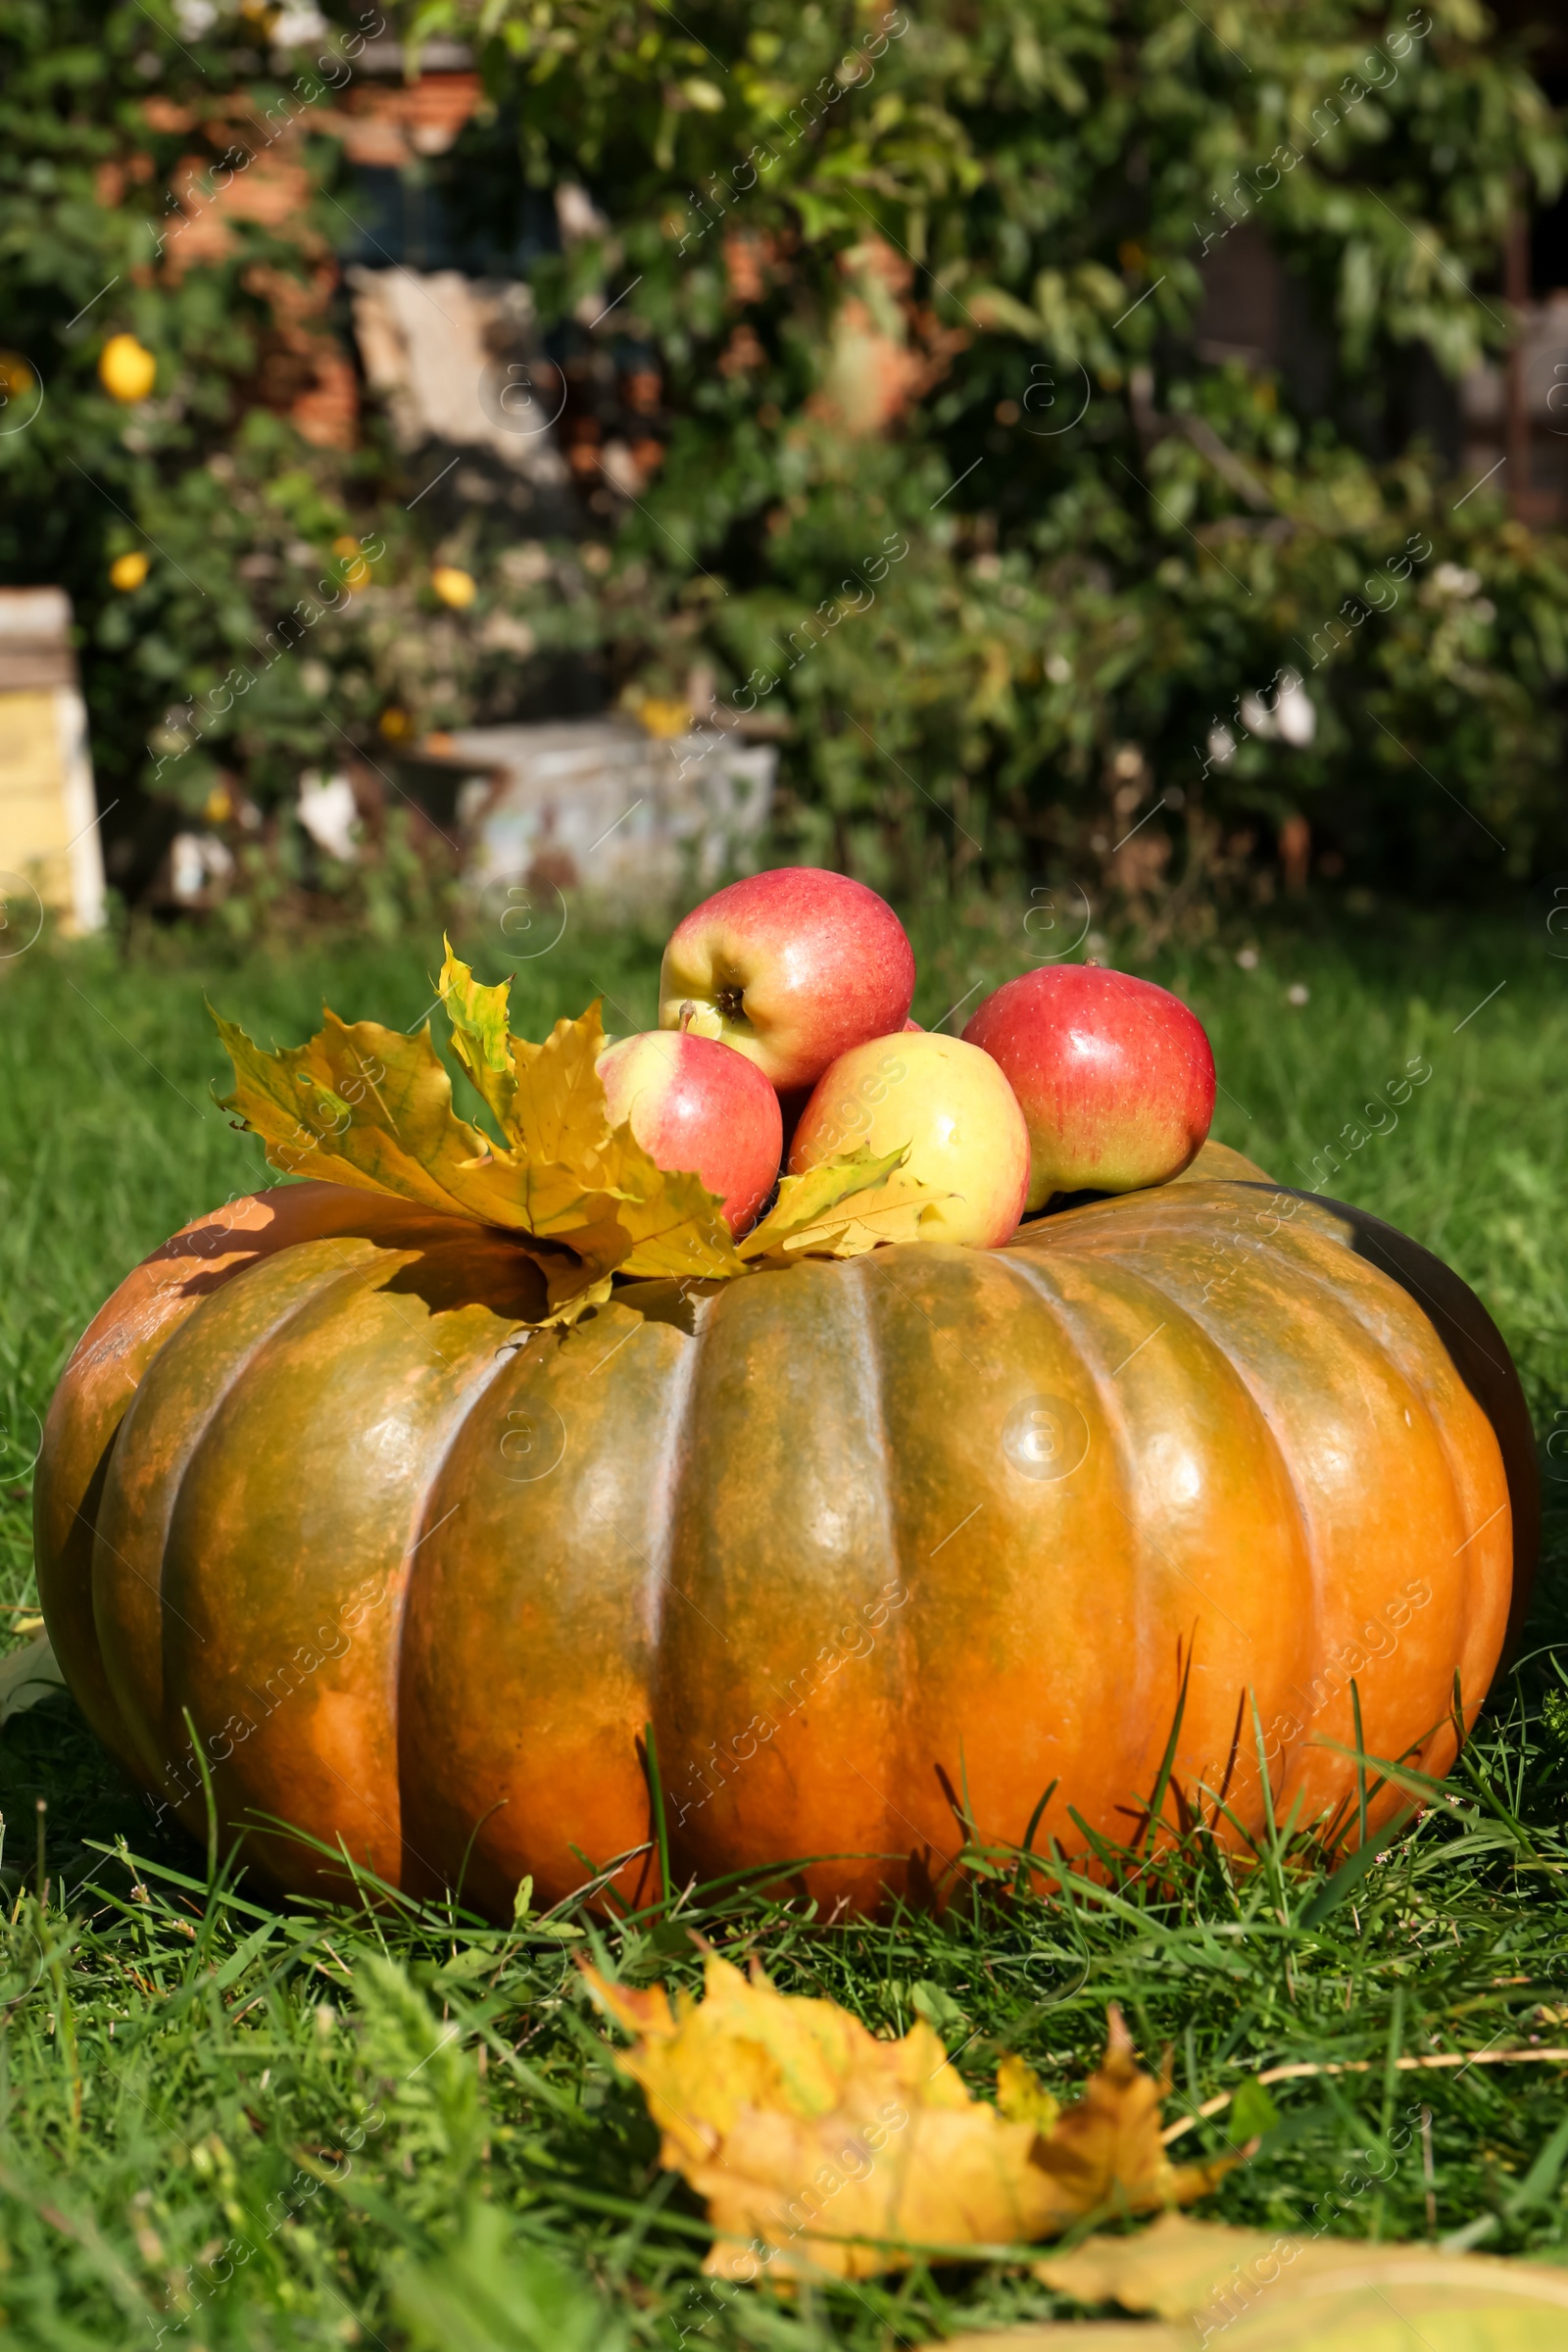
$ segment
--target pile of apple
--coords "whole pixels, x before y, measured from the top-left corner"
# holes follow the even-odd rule
[[[1118,1193],[1169,1180],[1191,1162],[1208,1132],[1216,1093],[1213,1056],[1203,1028],[1190,1009],[1162,987],[1105,968],[1060,964],[1035,969],[1003,985],[982,1003],[959,1039],[923,1031],[910,1018],[915,957],[895,911],[868,887],[825,869],[782,867],[730,884],[684,917],[666,945],[660,978],[660,1029],[612,1044],[598,1062],[612,1120],[624,1121],[662,1168],[694,1172],[722,1202],[725,1220],[738,1235],[752,1224],[774,1188],[788,1136],[788,1172],[798,1174],[858,1150],[882,1154],[908,1146],[907,1171],[945,1197],[926,1229],[931,1238],[987,1248],[1006,1242],[1025,1213],[1079,1191]]]

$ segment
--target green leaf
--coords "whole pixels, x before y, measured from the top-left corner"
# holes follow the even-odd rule
[[[1010,331],[1031,344],[1043,338],[1043,322],[1037,315],[1003,287],[985,283],[966,296],[966,307],[981,326],[994,331]]]
[[[413,2352],[625,2352],[625,2325],[582,2275],[546,2249],[522,2236],[509,2218],[492,2205],[476,2200],[469,2208],[462,2237],[453,2244],[396,2267],[392,2283],[393,2306]]]
[[[1228,2134],[1233,2140],[1243,2143],[1262,2136],[1277,2126],[1280,2120],[1279,2111],[1267,2088],[1256,2078],[1247,2080],[1239,2087],[1233,2100]]]
[[[945,2036],[954,2037],[960,2035],[968,2021],[966,2014],[942,1985],[922,1979],[913,1984],[911,1992],[911,2007],[937,2032]]]

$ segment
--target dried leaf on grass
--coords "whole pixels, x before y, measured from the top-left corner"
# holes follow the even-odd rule
[[[55,1655],[47,1632],[39,1632],[8,1652],[0,1663],[0,1726],[17,1714],[32,1706],[54,1690],[64,1687],[65,1677]]]
[[[1000,2112],[1009,2121],[1031,2123],[1040,2133],[1050,2132],[1060,2115],[1060,2104],[1041,2082],[1033,2068],[1015,2055],[1005,2055],[1000,2061],[997,2070],[997,2103]]]
[[[832,2001],[778,1993],[755,1964],[751,1978],[710,1954],[703,1999],[631,1990],[585,1971],[595,2000],[637,2043],[616,2061],[642,2087],[662,2135],[662,2158],[706,2198],[717,2235],[705,2266],[709,2274],[740,2279],[823,2273],[858,2278],[909,2264],[907,2245],[961,2260],[965,2249],[1041,2238],[1097,2212],[1140,2213],[1206,2194],[1235,2160],[1174,2168],[1158,2139],[1160,2083],[1138,2069],[1124,2026],[1113,2009],[1106,2057],[1080,2100],[1060,2113],[1021,2060],[1003,2061],[1004,2110],[969,2093],[933,2030],[921,2020],[901,2041],[881,2040]]]
[[[1552,2267],[1444,2252],[1437,2248],[1319,2236],[1311,2238],[1231,2228],[1168,2213],[1144,2231],[1092,2237],[1070,2253],[1046,2257],[1034,2267],[1043,2282],[1090,2306],[1112,2303],[1168,2324],[1128,2334],[1148,2348],[1214,2342],[1223,2331],[1226,2352],[1403,2352],[1413,2344],[1438,2352],[1538,2352],[1546,2343],[1568,2342],[1568,2274]],[[1064,2323],[965,2338],[977,2352],[1098,2341],[1096,2330]]]

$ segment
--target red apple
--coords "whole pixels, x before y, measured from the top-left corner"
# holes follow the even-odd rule
[[[612,1124],[629,1120],[634,1137],[663,1170],[695,1172],[710,1191],[721,1199],[723,1216],[735,1233],[749,1227],[777,1178],[782,1149],[782,1118],[775,1091],[753,1062],[721,1043],[689,1033],[660,1031],[631,1036],[611,1046],[597,1060]]]
[[[774,868],[724,887],[683,918],[665,948],[660,982],[660,1028],[689,1030],[723,1041],[753,1061],[781,1092],[809,1087],[840,1054],[864,1040],[898,1031],[908,1015],[915,976],[913,953],[896,913],[879,896],[862,884],[827,869]]]
[[[1029,1170],[1029,1138],[1020,1105],[994,1062],[975,1048],[946,1035],[905,1031],[860,1044],[837,1059],[818,1081],[796,1129],[788,1163],[796,1174],[859,1149],[881,1153],[908,1145],[907,1172],[949,1197],[935,1206],[924,1238],[991,1249],[1009,1238],[1022,1214]]]
[[[1215,1101],[1215,1065],[1206,1034],[1194,1012],[1169,991],[1136,977],[1098,966],[1059,964],[1034,970],[1006,983],[983,1002],[965,1028],[964,1039],[992,1055],[1008,1079],[1025,1114],[1032,1149],[1028,1207],[1041,1209],[1054,1195],[1091,1189],[1117,1194],[1169,1180],[1193,1160],[1208,1133]]]

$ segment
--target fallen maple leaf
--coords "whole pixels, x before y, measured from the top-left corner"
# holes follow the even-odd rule
[[[581,1256],[596,1275],[722,1277],[742,1270],[718,1200],[693,1173],[662,1171],[634,1136],[628,1121],[612,1127],[597,1065],[607,1044],[597,1003],[579,1020],[560,1020],[538,1046],[511,1035],[507,1025],[510,982],[483,988],[447,945],[438,986],[453,1027],[453,1047],[503,1131],[505,1163],[514,1172],[523,1204],[516,1221],[537,1237],[564,1242]]]
[[[1060,2115],[1060,2104],[1041,2082],[1034,2070],[1022,2059],[1014,2055],[1004,2055],[998,2064],[997,2073],[999,2111],[1009,2121],[1031,2123],[1039,2132],[1049,2132]]]
[[[717,2234],[704,2269],[731,2279],[796,2278],[815,2272],[855,2278],[908,2265],[920,2248],[936,2259],[962,2259],[966,2250],[1047,2236],[1097,2211],[1138,2213],[1208,2193],[1236,2158],[1177,2169],[1168,2162],[1157,2132],[1162,2083],[1139,2071],[1119,2013],[1111,2009],[1107,2057],[1081,2099],[1061,2114],[1022,2061],[1004,2059],[999,2073],[1005,2111],[972,2095],[949,2061],[942,2039],[922,2020],[900,2041],[880,2039],[832,2001],[778,1993],[754,1962],[751,1980],[711,1953],[706,1963],[705,1999],[630,1990],[584,1970],[594,1999],[637,2043],[615,2061],[642,2087],[662,2135],[662,2160],[705,2197]]]
[[[1225,2352],[1401,2352],[1406,2343],[1447,2352],[1531,2352],[1568,2338],[1568,2277],[1554,2268],[1420,2247],[1237,2229],[1167,2213],[1142,2232],[1093,2236],[1069,2253],[1045,2258],[1034,2266],[1042,2281],[1089,2306],[1112,2302],[1166,2325],[1051,2323],[965,2337],[973,2352],[1047,2352],[1054,2346],[1142,2347],[1144,2352],[1213,2343],[1223,2332]]]

